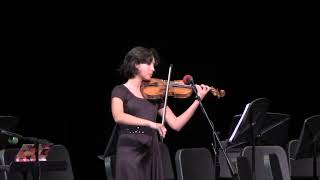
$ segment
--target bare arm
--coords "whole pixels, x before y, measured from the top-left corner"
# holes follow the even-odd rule
[[[180,131],[183,127],[191,118],[194,114],[198,107],[200,103],[199,104],[198,100],[195,100],[182,114],[177,117],[167,105],[167,107],[165,119],[169,126],[173,129],[177,131]],[[197,90],[200,98],[203,99],[208,92],[210,91],[210,87],[205,85],[200,85],[202,86],[196,85]],[[158,113],[161,115],[163,114],[164,108],[161,108]]]
[[[197,108],[199,104],[199,102],[198,101],[194,101],[189,108],[180,115],[181,116],[176,117],[176,116],[172,111],[168,105],[167,107],[166,114],[166,118],[165,116],[166,121],[171,128],[177,131],[180,131],[185,124],[190,120]],[[159,113],[162,115],[164,108],[163,108],[159,110]]]
[[[125,113],[123,107],[123,102],[120,98],[116,97],[113,97],[111,101],[111,107],[113,119],[114,119],[116,123],[129,125],[144,126],[151,127],[149,128],[156,129],[159,133],[160,135],[164,137],[166,133],[166,129],[161,123],[157,123],[141,118]]]

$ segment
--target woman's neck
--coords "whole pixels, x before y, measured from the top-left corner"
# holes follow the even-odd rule
[[[125,84],[126,86],[134,89],[140,89],[142,81],[141,79],[137,78],[131,78],[133,79],[128,79],[128,80]]]

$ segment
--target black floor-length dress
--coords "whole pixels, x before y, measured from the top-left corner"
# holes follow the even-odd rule
[[[115,180],[164,180],[158,136],[156,131],[144,126],[132,126],[119,124],[119,135],[117,144],[116,161],[116,165]],[[111,96],[121,98],[124,104],[124,112],[135,116],[153,121],[156,121],[158,109],[163,107],[163,103],[158,101],[152,101],[137,97],[124,85],[118,85],[113,90]]]

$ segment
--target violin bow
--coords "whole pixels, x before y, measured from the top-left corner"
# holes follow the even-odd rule
[[[162,117],[162,125],[164,125],[165,118],[167,106],[167,100],[169,88],[170,81],[172,68],[172,66],[174,65],[170,64],[169,69],[167,82],[166,86],[165,97],[164,105],[164,109]],[[161,142],[163,142],[163,137],[161,137]]]

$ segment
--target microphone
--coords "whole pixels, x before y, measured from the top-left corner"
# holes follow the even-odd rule
[[[195,94],[197,101],[198,99],[200,103],[201,102],[201,98],[199,97],[197,93],[199,92],[197,90],[194,83],[193,78],[191,75],[185,75],[183,78],[183,83],[187,85],[191,85],[193,91],[196,95]]]
[[[9,144],[16,145],[19,141],[20,140],[16,137],[9,137],[8,140]]]
[[[183,83],[187,85],[191,85],[190,84],[194,85],[193,78],[191,75],[185,75],[183,78]]]

